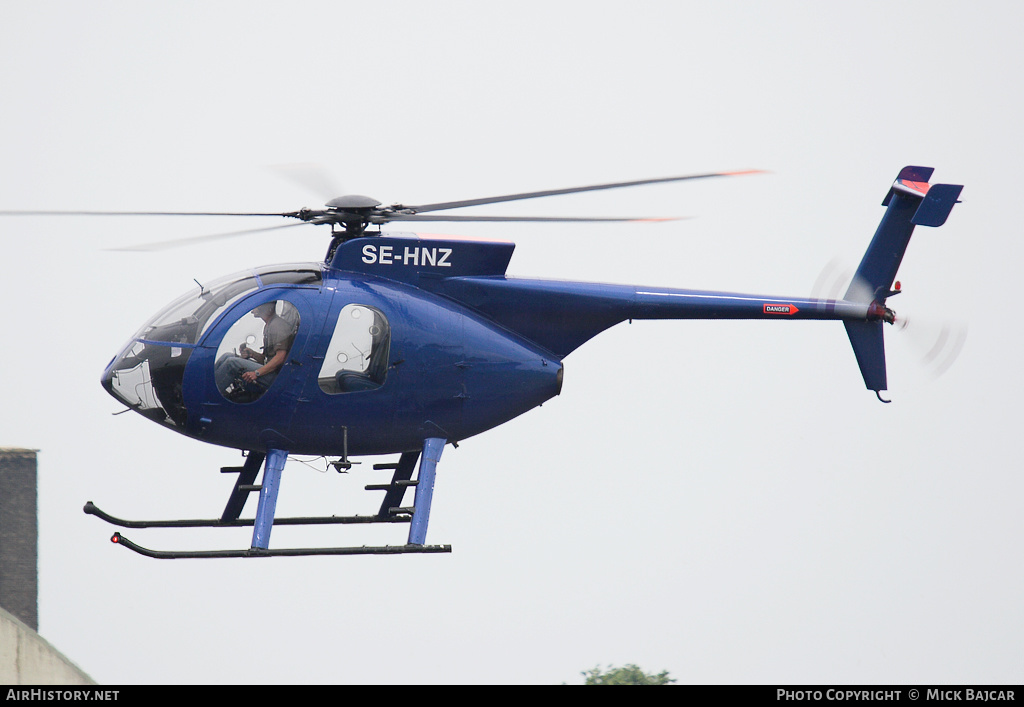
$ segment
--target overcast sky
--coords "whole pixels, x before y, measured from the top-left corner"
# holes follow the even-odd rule
[[[951,321],[970,332],[956,365],[936,380],[922,368],[912,332],[887,331],[891,406],[865,390],[842,325],[828,322],[634,322],[607,331],[566,358],[563,395],[522,417],[443,452],[427,542],[452,544],[452,555],[156,561],[110,544],[111,527],[80,511],[87,500],[121,517],[218,517],[234,481],[217,470],[240,462],[240,453],[190,440],[123,410],[98,384],[102,369],[143,321],[195,284],[254,265],[322,259],[328,241],[318,228],[301,228],[153,254],[107,249],[265,224],[248,220],[7,218],[0,224],[0,288],[5,304],[0,445],[39,448],[40,634],[101,683],[578,683],[594,665],[634,663],[690,683],[1019,683],[1024,677],[1024,569],[1021,565],[1020,330],[1013,313],[1024,249],[1019,228],[1024,10],[1010,2],[580,3],[550,2],[2,3],[0,11],[0,208],[284,211],[319,206],[324,196],[279,178],[270,165],[313,161],[333,173],[339,191],[414,204],[703,171],[761,168],[767,175],[605,192],[488,207],[488,213],[584,216],[693,216],[687,221],[631,225],[467,224],[423,230],[514,239],[510,275],[807,296],[822,273],[853,271],[883,213],[881,199],[904,164],[935,166],[935,181],[965,184],[962,200],[942,229],[917,229],[899,276],[905,291],[890,304],[923,326]],[[383,480],[368,461],[346,477],[289,461],[279,497],[278,515],[374,513],[380,497],[361,488]],[[275,547],[404,543],[405,528],[278,528]],[[248,547],[251,530],[124,531],[139,544],[162,549]]]

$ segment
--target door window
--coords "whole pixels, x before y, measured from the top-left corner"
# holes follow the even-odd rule
[[[227,332],[217,352],[215,368],[215,378],[218,389],[225,397],[234,402],[247,403],[258,399],[268,390],[279,374],[287,359],[300,323],[299,313],[293,305],[284,300],[276,300],[259,305],[238,319]]]
[[[364,305],[350,304],[341,310],[318,377],[320,388],[330,395],[376,389],[382,385],[387,374],[390,337],[390,327],[384,315],[378,310]]]

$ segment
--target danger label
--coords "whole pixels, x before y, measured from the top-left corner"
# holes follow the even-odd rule
[[[764,313],[769,314],[791,315],[796,313],[800,310],[795,305],[789,304],[769,304],[765,303],[763,306]]]

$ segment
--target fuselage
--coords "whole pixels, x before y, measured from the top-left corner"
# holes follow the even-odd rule
[[[278,449],[312,455],[385,454],[420,449],[425,438],[459,441],[501,424],[549,400],[561,391],[563,357],[598,333],[626,319],[753,318],[866,320],[869,304],[616,285],[507,278],[504,272],[515,246],[511,243],[376,236],[349,240],[332,252],[331,262],[263,267],[224,278],[174,301],[142,327],[104,371],[102,383],[113,396],[137,412],[180,433],[215,444],[246,450]],[[287,351],[279,368],[269,364],[271,351]]]
[[[145,416],[189,436],[215,444],[247,450],[286,449],[294,454],[341,455],[346,440],[348,454],[383,454],[418,449],[427,436],[459,441],[504,422],[559,394],[563,366],[554,355],[476,315],[459,304],[408,285],[369,275],[346,273],[312,264],[263,269],[226,278],[204,290],[181,298],[147,324],[103,372],[103,385],[114,397]],[[218,362],[237,353],[242,343],[259,350],[261,324],[252,311],[270,301],[295,324],[286,362],[263,390],[225,389],[217,381]]]

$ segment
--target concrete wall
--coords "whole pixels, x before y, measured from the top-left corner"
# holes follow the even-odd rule
[[[96,685],[93,680],[29,627],[8,612],[0,609],[0,685]]]
[[[38,629],[37,588],[37,463],[35,450],[0,448],[0,606],[34,629]]]

